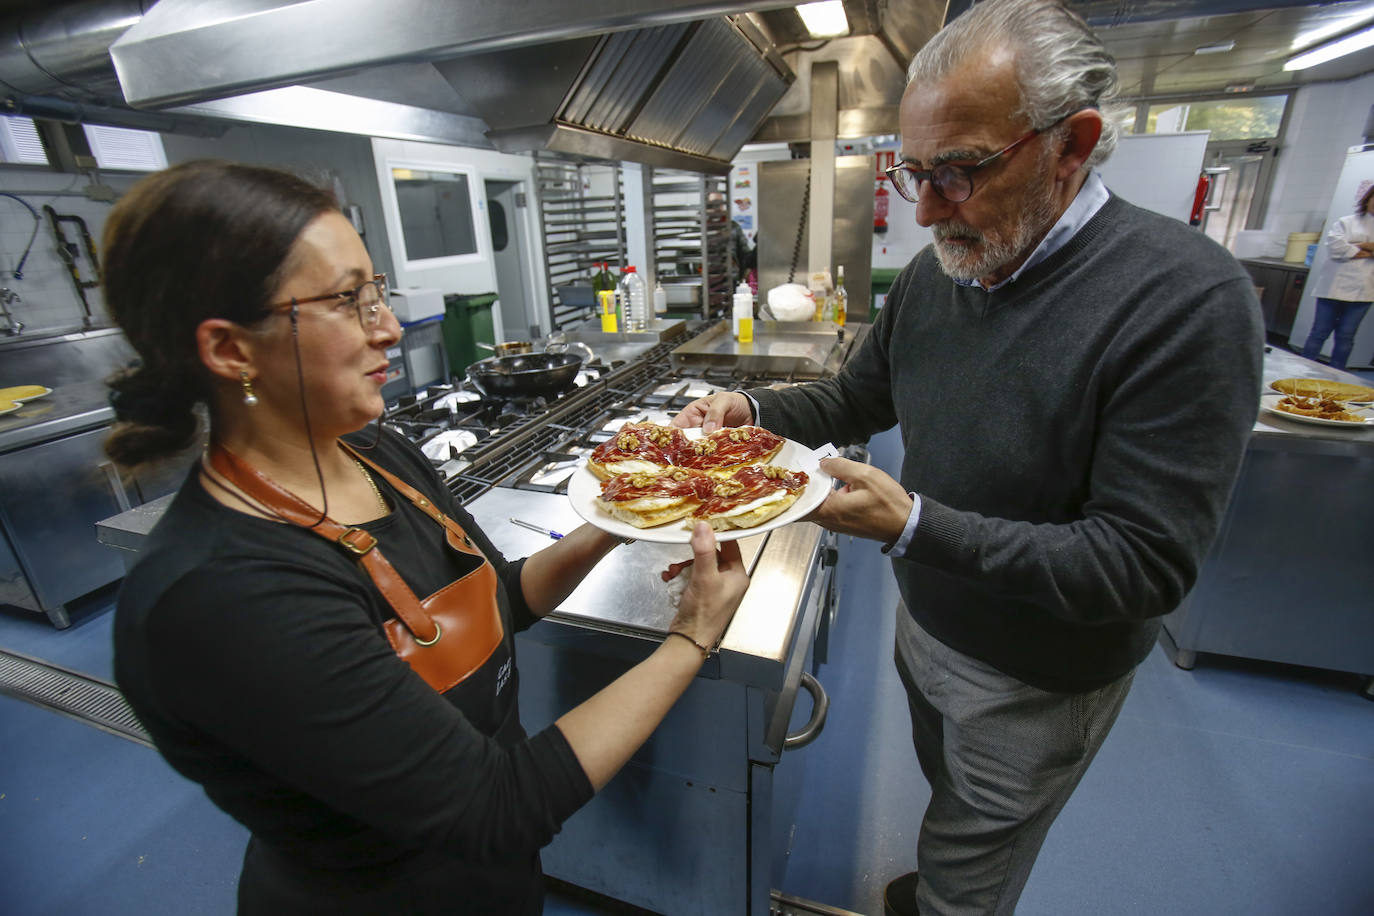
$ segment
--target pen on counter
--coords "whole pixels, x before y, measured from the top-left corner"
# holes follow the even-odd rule
[[[537,532],[544,534],[553,539],[561,539],[564,535],[560,533],[529,522],[518,519],[512,517],[508,519],[512,523]]]

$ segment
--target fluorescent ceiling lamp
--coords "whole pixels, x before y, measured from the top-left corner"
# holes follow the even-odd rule
[[[817,38],[823,38],[847,35],[851,29],[844,11],[842,0],[823,0],[823,2],[815,2],[798,5],[796,9],[811,36]]]
[[[1374,45],[1374,27],[1370,27],[1292,58],[1285,63],[1283,70],[1288,71],[1306,69]]]

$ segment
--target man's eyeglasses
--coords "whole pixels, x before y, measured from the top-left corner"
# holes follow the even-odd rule
[[[389,308],[387,279],[385,274],[376,274],[369,280],[350,290],[328,293],[305,298],[293,298],[290,302],[268,306],[268,311],[273,313],[290,311],[302,304],[314,302],[335,300],[340,304],[351,303],[356,310],[359,323],[364,332],[369,332],[377,327],[381,319],[381,309],[385,307]]]
[[[1065,118],[1061,118],[1046,127],[1029,131],[1004,148],[972,165],[939,164],[930,170],[916,170],[903,163],[899,163],[884,170],[895,188],[906,201],[916,203],[919,199],[919,184],[928,180],[937,194],[949,203],[962,203],[972,196],[974,188],[972,175],[1036,136],[1057,126]]]

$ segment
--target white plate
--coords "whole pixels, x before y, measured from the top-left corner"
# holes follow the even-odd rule
[[[777,516],[755,527],[717,531],[716,536],[718,542],[730,541],[770,531],[799,520],[819,506],[831,489],[833,479],[818,467],[818,458],[836,455],[834,446],[824,446],[814,451],[793,440],[785,440],[782,448],[770,463],[793,470],[805,471],[809,478],[807,486],[795,503]],[[690,542],[691,528],[687,526],[689,519],[681,519],[652,528],[639,528],[614,518],[600,509],[597,504],[601,482],[584,464],[571,475],[567,491],[571,506],[584,520],[616,536],[657,543],[685,544]],[[692,439],[700,436],[700,429],[686,429],[685,433]]]
[[[21,398],[8,398],[21,405],[29,401],[44,397],[52,393],[52,389],[44,387],[42,392],[40,393]]]
[[[1374,425],[1374,419],[1367,416],[1363,419],[1357,421],[1335,420],[1303,415],[1281,410],[1277,407],[1278,402],[1288,395],[1278,394],[1266,394],[1261,397],[1261,408],[1272,414],[1288,419],[1311,424],[1334,426],[1348,429]],[[1368,408],[1353,408],[1347,404],[1347,411],[1357,414],[1367,413]]]

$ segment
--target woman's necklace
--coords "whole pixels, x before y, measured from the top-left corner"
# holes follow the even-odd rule
[[[390,508],[385,499],[382,495],[374,479],[359,459],[354,458],[354,462],[368,483],[375,495],[382,512],[386,514],[390,512]]]

